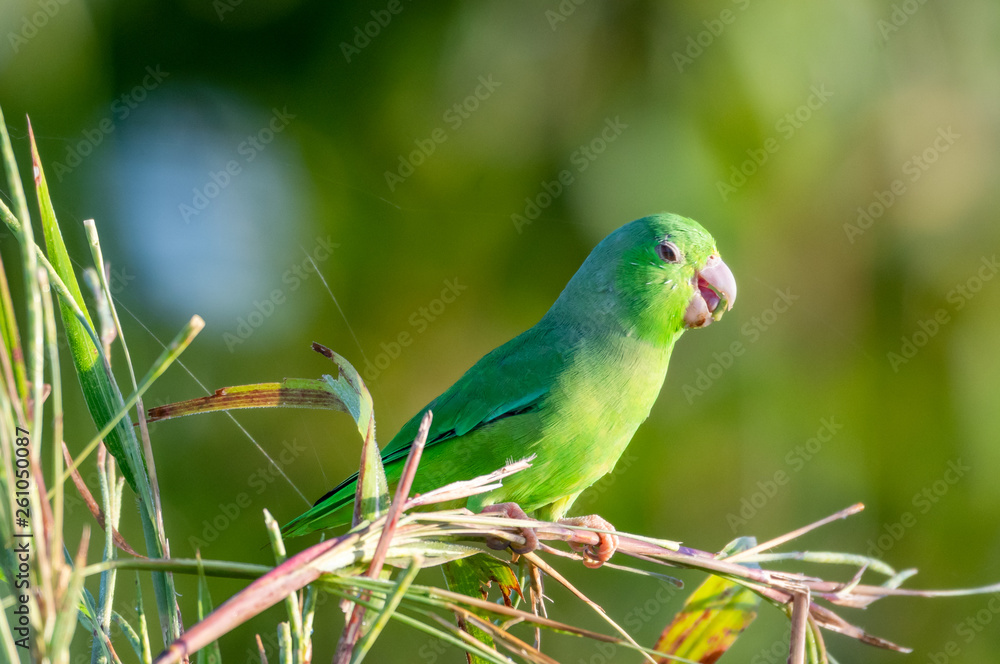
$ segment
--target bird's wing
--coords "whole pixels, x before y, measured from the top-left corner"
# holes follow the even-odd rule
[[[463,375],[458,381],[414,416],[383,449],[382,459],[385,466],[404,459],[409,453],[423,415],[429,408],[434,412],[426,446],[436,446],[500,419],[535,409],[555,383],[565,365],[569,346],[559,332],[536,326],[486,355]],[[315,506],[285,526],[282,533],[287,536],[305,534],[319,529],[337,526],[350,521],[344,511],[354,498],[355,473],[316,501]]]
[[[433,411],[433,418],[426,445],[431,446],[466,434],[478,428],[502,418],[531,411],[535,408],[552,387],[565,363],[565,350],[550,341],[552,336],[533,328],[483,357],[454,384],[406,423],[383,450],[383,462],[390,463],[408,455],[423,415],[428,409]]]

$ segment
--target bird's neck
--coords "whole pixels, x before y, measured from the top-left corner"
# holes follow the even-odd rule
[[[653,324],[649,321],[638,320],[635,312],[627,307],[621,296],[611,288],[590,291],[582,303],[578,293],[575,297],[566,297],[565,291],[538,324],[543,327],[574,332],[573,337],[610,341],[622,339],[649,346],[652,351],[664,351],[668,353],[684,330],[681,318],[670,324]]]

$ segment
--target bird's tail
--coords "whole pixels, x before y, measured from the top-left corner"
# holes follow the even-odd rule
[[[351,524],[352,508],[355,495],[357,474],[355,474],[322,497],[308,510],[282,527],[282,536],[287,537],[295,537],[305,535],[317,531]]]

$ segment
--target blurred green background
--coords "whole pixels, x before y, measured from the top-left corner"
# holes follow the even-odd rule
[[[82,220],[96,218],[137,370],[142,372],[192,313],[204,316],[208,328],[154,389],[147,406],[190,398],[226,385],[319,375],[331,366],[308,348],[314,339],[336,349],[363,370],[375,399],[381,442],[485,353],[536,322],[596,242],[623,222],[665,209],[698,219],[711,231],[740,285],[739,303],[720,323],[681,340],[659,401],[613,474],[580,500],[579,513],[598,512],[622,529],[716,550],[742,533],[768,539],[861,500],[865,513],[808,536],[800,546],[877,554],[898,568],[920,567],[914,587],[962,587],[1000,580],[1000,281],[997,274],[1000,137],[1000,5],[989,0],[955,3],[849,0],[810,3],[590,1],[461,3],[214,0],[4,0],[0,10],[0,99],[27,174],[26,114],[30,114],[71,253],[88,265]],[[221,414],[156,424],[153,439],[173,555],[269,562],[260,510],[287,521],[357,465],[360,445],[348,417],[288,410],[237,413],[237,421],[280,465],[283,478],[233,422]],[[840,662],[993,662],[1000,640],[997,597],[888,601],[847,617],[918,652],[907,659],[832,636],[827,641]],[[556,564],[648,645],[680,604],[639,577]],[[725,661],[783,662],[784,618],[768,608]],[[395,625],[373,653],[373,662],[463,661],[419,634]],[[256,662],[251,634],[273,635],[280,606],[222,640],[224,662]],[[543,641],[549,654],[566,663],[639,659],[552,634]],[[316,618],[316,661],[330,657],[342,620],[330,601]],[[591,612],[550,583],[552,617],[599,628]],[[93,433],[78,391],[70,388],[67,441],[77,451]],[[194,620],[195,583],[178,579],[186,622]],[[126,538],[141,540],[134,511],[125,507]],[[217,603],[242,584],[213,582]],[[77,633],[77,660],[89,659],[88,635]],[[93,521],[81,504],[70,511],[77,525]],[[3,234],[3,258],[16,262],[14,242]],[[331,292],[309,267],[310,255]]]

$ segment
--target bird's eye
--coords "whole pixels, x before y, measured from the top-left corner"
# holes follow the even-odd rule
[[[681,252],[672,242],[664,241],[657,245],[656,250],[658,256],[666,263],[679,263],[681,260]]]

